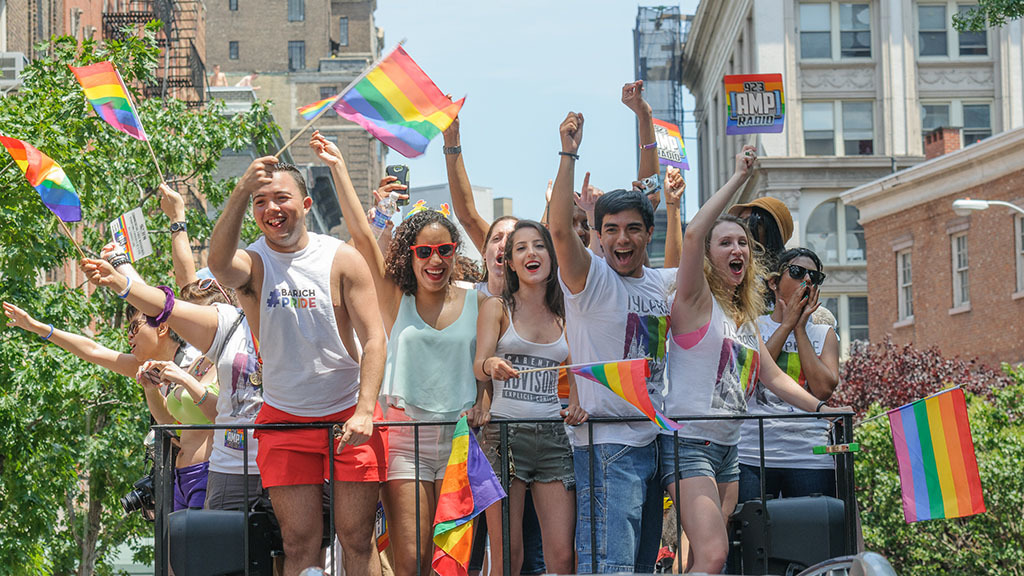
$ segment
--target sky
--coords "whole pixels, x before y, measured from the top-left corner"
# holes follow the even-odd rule
[[[512,197],[515,215],[539,220],[543,212],[546,182],[556,175],[560,146],[558,127],[569,111],[584,113],[585,122],[576,179],[577,189],[586,170],[592,173],[591,183],[605,190],[626,187],[636,178],[636,116],[620,102],[622,84],[634,80],[633,35],[638,5],[657,5],[617,0],[378,0],[375,18],[385,35],[385,51],[404,38],[404,47],[443,92],[467,99],[460,115],[461,145],[471,183],[492,188],[494,197]],[[408,164],[412,187],[446,183],[441,135],[437,137],[422,157],[408,160],[393,151],[388,154],[388,164]],[[697,166],[695,130],[692,121],[693,100],[684,87],[684,139],[691,167]],[[697,211],[696,171],[685,174],[692,184],[686,198],[686,215],[691,216]],[[698,0],[681,2],[682,13],[694,13]]]

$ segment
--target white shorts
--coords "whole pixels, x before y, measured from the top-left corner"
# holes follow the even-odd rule
[[[437,425],[430,424],[419,426],[419,481],[433,482],[443,478],[450,454],[454,429],[454,425]],[[388,433],[388,459],[387,480],[416,480],[415,451],[415,426],[390,426]],[[389,406],[385,417],[387,421],[397,422],[414,421],[402,410]]]

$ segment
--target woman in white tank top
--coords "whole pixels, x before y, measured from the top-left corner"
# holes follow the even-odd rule
[[[557,281],[557,262],[549,231],[536,221],[520,220],[507,241],[504,254],[504,286],[501,298],[489,298],[481,306],[478,321],[477,349],[474,370],[481,389],[480,400],[472,410],[475,421],[486,424],[481,445],[497,474],[501,472],[501,448],[508,449],[511,481],[509,489],[511,572],[518,575],[523,563],[522,517],[528,484],[540,522],[546,571],[550,573],[572,574],[575,515],[574,479],[571,448],[562,422],[508,424],[508,446],[500,447],[500,425],[489,422],[491,417],[511,419],[556,419],[564,415],[566,424],[575,425],[585,421],[587,416],[578,405],[572,380],[569,409],[561,412],[557,392],[558,369],[519,374],[519,370],[555,367],[567,361],[570,352],[565,337],[562,293]],[[501,507],[500,501],[486,510],[492,566],[503,566]]]

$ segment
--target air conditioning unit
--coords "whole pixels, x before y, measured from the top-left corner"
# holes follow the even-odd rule
[[[24,53],[18,52],[4,52],[0,54],[0,75],[0,88],[11,88],[20,84],[22,71],[29,62]]]

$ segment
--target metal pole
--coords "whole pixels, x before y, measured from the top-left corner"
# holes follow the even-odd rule
[[[673,502],[677,524],[676,531],[676,558],[680,564],[681,571],[686,569],[686,563],[687,559],[682,558],[681,542],[683,530],[681,523],[681,508],[679,502],[679,484],[680,480],[679,465],[679,430],[674,430],[673,435],[674,469],[673,486],[675,490],[673,498]],[[674,566],[669,569],[670,573],[674,571]]]
[[[169,480],[173,472],[172,450],[170,434],[165,430],[157,429],[156,433],[158,437],[155,443],[154,463],[155,479],[154,558],[155,572],[156,576],[165,576],[169,575],[168,516],[171,510],[173,499],[173,483]]]
[[[501,507],[502,511],[502,528],[503,576],[511,576],[510,543],[510,495],[510,488],[508,444],[508,423],[499,421],[500,436],[501,483],[506,492],[506,496],[502,501]]]
[[[760,486],[760,493],[762,512],[762,520],[761,524],[763,535],[763,573],[767,575],[769,568],[769,548],[770,548],[768,523],[769,523],[767,507],[766,488],[766,476],[764,446],[764,417],[758,418],[759,436],[759,464]]]
[[[250,430],[242,428],[243,472],[244,521],[243,530],[244,544],[243,548],[244,558],[244,572],[245,576],[250,576],[250,536],[249,532],[250,512],[249,478],[248,447],[247,441]]]
[[[854,454],[848,452],[840,455],[836,462],[837,472],[837,487],[840,497],[844,502],[844,527],[846,538],[846,554],[853,554],[857,553],[856,512],[854,465]],[[843,415],[842,420],[842,428],[839,432],[838,443],[845,444],[853,442],[852,415]]]
[[[416,527],[416,576],[423,576],[421,573],[421,549],[420,518],[420,453],[419,430],[419,423],[413,424],[414,432],[414,456],[415,480],[414,484],[416,513],[415,517]]]
[[[335,541],[336,535],[334,496],[335,480],[334,458],[333,431],[333,426],[326,429],[327,433],[327,456],[329,471],[329,543],[331,563],[331,574],[337,574],[336,569]]]

